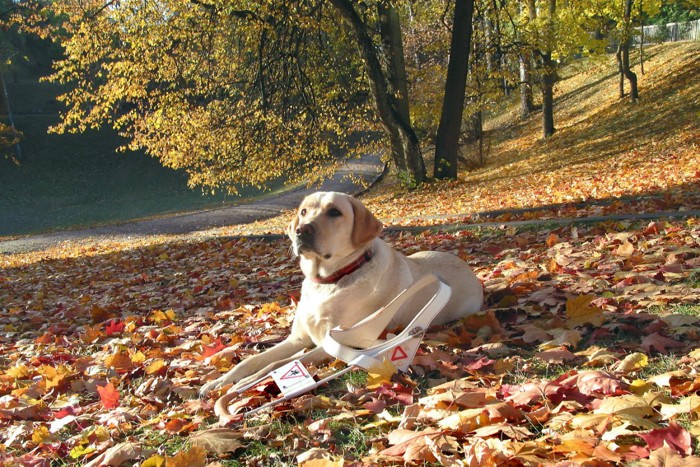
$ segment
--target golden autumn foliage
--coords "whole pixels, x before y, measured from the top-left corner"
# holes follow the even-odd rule
[[[168,167],[186,169],[191,186],[225,187],[234,192],[241,185],[259,185],[282,176],[292,183],[303,176],[320,177],[330,171],[354,130],[368,129],[359,119],[366,120],[364,103],[352,83],[360,78],[337,25],[320,4],[297,2],[282,8],[274,2],[209,3],[174,0],[159,2],[122,1],[116,2],[62,0],[49,4],[53,14],[63,18],[59,35],[66,52],[50,79],[73,86],[62,98],[68,107],[55,131],[80,131],[105,124],[112,125],[128,138],[128,147],[144,149]]]

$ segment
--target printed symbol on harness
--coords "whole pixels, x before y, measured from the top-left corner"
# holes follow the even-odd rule
[[[408,357],[408,356],[401,346],[398,346],[394,348],[390,361],[394,362],[395,361],[404,359]]]
[[[299,362],[295,362],[295,363],[285,374],[280,377],[281,380],[295,379],[300,378],[304,378],[309,376],[303,369]]]

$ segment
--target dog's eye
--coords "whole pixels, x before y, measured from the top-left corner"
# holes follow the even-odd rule
[[[336,208],[332,208],[328,211],[328,215],[331,217],[338,217],[342,216],[342,213]]]
[[[307,212],[307,210],[305,209],[301,209],[300,214],[301,216],[305,216]]]

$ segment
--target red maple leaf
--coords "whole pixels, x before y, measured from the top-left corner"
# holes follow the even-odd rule
[[[202,360],[212,356],[213,355],[226,348],[226,345],[222,343],[220,336],[210,345],[205,345],[202,352],[201,358]]]
[[[659,429],[655,429],[645,434],[638,435],[645,440],[652,451],[663,447],[665,442],[668,446],[683,456],[688,456],[692,454],[691,441],[691,437],[688,431],[671,421],[668,427]]]
[[[662,335],[657,332],[645,337],[640,346],[645,349],[647,353],[651,353],[653,348],[658,352],[664,354],[669,352],[668,348],[678,348],[685,347],[685,344]]]
[[[104,386],[97,386],[97,390],[104,407],[107,409],[113,409],[119,406],[120,397],[119,393],[116,389],[111,382]]]
[[[107,325],[105,328],[105,334],[109,336],[110,335],[120,333],[125,329],[125,324],[123,321],[117,320],[111,320]]]

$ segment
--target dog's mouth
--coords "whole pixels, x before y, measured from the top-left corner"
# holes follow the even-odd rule
[[[306,256],[304,257],[315,256],[320,257],[326,260],[330,259],[333,255],[329,253],[324,253],[319,250],[313,242],[303,242],[299,240],[293,241],[293,250],[296,256]]]

